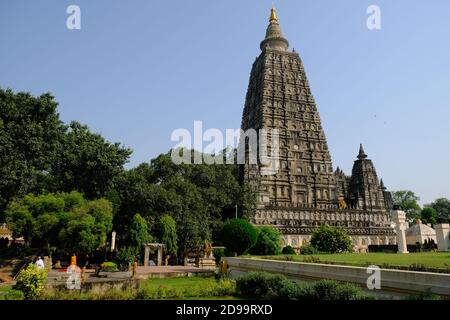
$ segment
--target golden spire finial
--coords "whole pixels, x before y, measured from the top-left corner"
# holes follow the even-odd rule
[[[274,22],[278,22],[277,15],[276,17],[276,12],[274,7],[271,8],[271,13],[269,21],[270,23]]]

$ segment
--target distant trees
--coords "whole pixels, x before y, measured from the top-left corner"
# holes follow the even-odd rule
[[[406,212],[408,220],[411,222],[415,220],[420,218],[424,223],[436,224],[437,223],[448,223],[450,220],[450,200],[445,198],[437,198],[434,202],[425,205],[423,211],[418,202],[420,199],[413,191],[407,190],[404,190],[393,192],[393,196],[394,204],[398,205],[402,210]],[[430,211],[429,208],[435,209]]]
[[[420,199],[413,191],[407,190],[397,191],[393,192],[393,198],[394,204],[399,206],[406,214],[408,220],[414,220],[420,217],[420,212],[421,208],[418,202]]]
[[[8,207],[5,213],[7,223],[15,237],[24,237],[25,241],[35,247],[46,248],[50,246],[56,246],[69,252],[76,252],[87,253],[96,249],[105,243],[107,235],[112,230],[112,206],[110,202],[104,199],[88,201],[78,192],[63,193],[40,195],[28,195],[23,198],[13,201]]]
[[[421,214],[421,219],[423,223],[428,224],[435,225],[437,222],[438,215],[436,210],[434,208],[430,207],[425,207],[427,208],[422,209]]]
[[[450,200],[445,198],[440,198],[425,207],[430,207],[436,210],[437,214],[437,218],[436,219],[437,223],[449,223],[450,221]]]

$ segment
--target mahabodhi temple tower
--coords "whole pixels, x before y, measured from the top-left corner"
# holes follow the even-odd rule
[[[252,67],[242,120],[241,130],[279,129],[279,168],[272,174],[265,174],[263,163],[252,164],[247,157],[243,170],[243,178],[251,184],[258,193],[258,208],[251,221],[256,225],[273,225],[283,233],[284,244],[298,249],[309,240],[312,232],[322,223],[345,228],[352,239],[355,250],[366,251],[369,244],[395,244],[396,240],[389,213],[392,208],[392,197],[378,178],[374,166],[361,145],[350,177],[338,168],[333,172],[332,161],[318,111],[299,54],[294,51],[288,51],[289,41],[284,38],[274,9],[272,9],[265,39],[259,44],[262,52],[256,59]],[[270,155],[271,143],[269,134],[267,148]]]

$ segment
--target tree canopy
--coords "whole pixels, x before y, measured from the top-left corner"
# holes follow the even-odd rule
[[[158,234],[157,226],[161,216],[168,214],[174,219],[176,225],[178,256],[183,256],[189,252],[198,252],[203,249],[205,240],[211,241],[214,234],[219,235],[224,219],[235,215],[235,206],[238,205],[240,212],[253,212],[256,202],[256,195],[248,185],[240,183],[238,165],[208,165],[204,164],[192,165],[183,164],[177,165],[172,162],[170,152],[157,156],[149,163],[144,163],[133,169],[127,171],[118,179],[117,188],[119,199],[118,211],[114,219],[114,223],[120,233],[124,231],[123,226],[127,225],[135,213],[139,211],[152,227],[152,234]]]
[[[399,206],[406,213],[408,220],[412,220],[416,219],[420,217],[420,212],[421,208],[418,202],[420,199],[413,191],[407,190],[397,191],[393,192],[393,198],[394,204]]]
[[[437,214],[437,223],[449,223],[450,221],[450,200],[445,198],[439,198],[435,200],[435,201],[425,207],[430,207],[436,210]]]
[[[112,229],[112,206],[110,202],[104,199],[90,200],[85,200],[81,194],[77,192],[66,193],[48,194],[35,196],[31,194],[12,202],[8,207],[5,214],[7,223],[15,237],[24,237],[25,241],[36,247],[45,248],[49,246],[55,246],[68,252],[78,252],[85,253],[93,251],[105,243],[108,234]]]
[[[115,182],[123,170],[123,165],[128,161],[131,151],[117,143],[111,144],[98,134],[91,133],[87,127],[76,122],[66,125],[60,120],[57,111],[57,103],[52,95],[47,93],[37,97],[27,93],[15,93],[11,90],[4,90],[0,88],[0,220],[4,220],[2,214],[10,202],[15,198],[19,198],[31,193],[37,194],[42,193],[78,190],[89,199],[105,197],[110,190],[114,189]]]

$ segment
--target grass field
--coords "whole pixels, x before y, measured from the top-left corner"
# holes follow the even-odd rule
[[[428,268],[433,269],[438,269],[450,273],[450,253],[428,252],[422,252],[420,253],[399,254],[391,253],[354,253],[332,254],[299,255],[291,255],[292,261],[305,262],[330,263],[357,266],[362,266],[375,265],[388,268],[393,267],[411,267],[419,270]],[[279,255],[275,256],[270,256],[258,257],[264,259],[287,260],[286,255]]]
[[[141,285],[140,291],[142,295],[142,298],[152,299],[171,298],[208,298],[212,299],[220,297],[221,299],[225,297],[232,298],[230,297],[235,291],[234,284],[231,280],[218,281],[213,278],[195,277],[179,277],[175,278],[155,278],[144,281]]]

